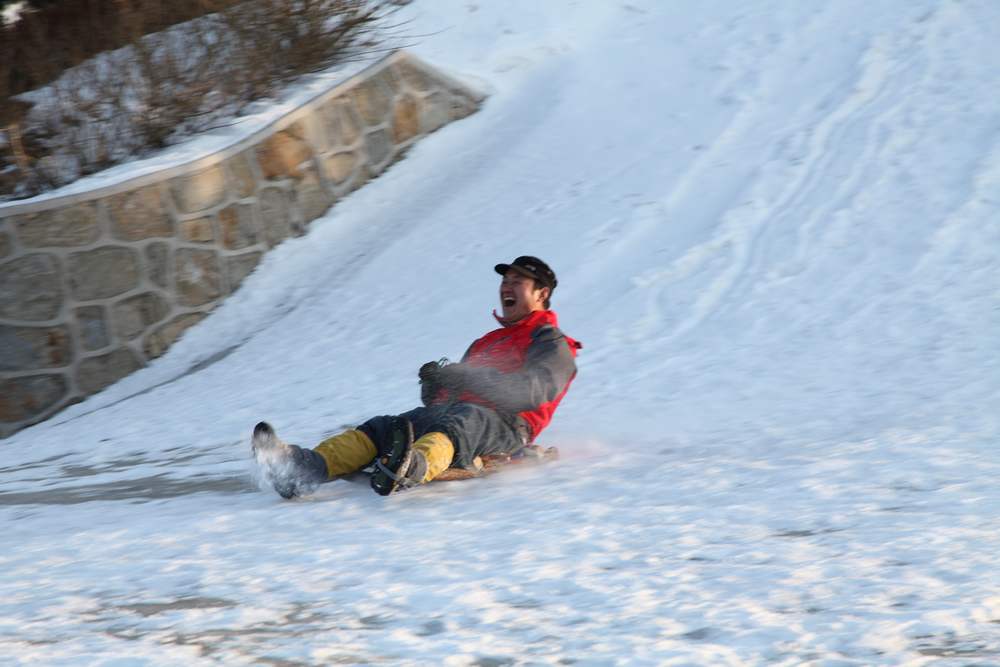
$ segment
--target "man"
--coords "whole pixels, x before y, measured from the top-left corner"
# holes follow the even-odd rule
[[[423,406],[397,416],[376,416],[360,426],[327,439],[311,450],[281,442],[266,422],[256,425],[251,448],[266,478],[284,498],[310,493],[318,484],[375,464],[370,485],[380,495],[430,481],[450,466],[473,468],[476,457],[516,453],[534,440],[548,423],[576,374],[575,355],[581,345],[559,331],[556,314],[549,309],[551,296],[557,284],[556,275],[546,263],[532,256],[520,256],[511,263],[495,265],[495,271],[503,276],[499,292],[502,314],[492,313],[502,326],[472,343],[460,363],[428,362],[419,369]]]

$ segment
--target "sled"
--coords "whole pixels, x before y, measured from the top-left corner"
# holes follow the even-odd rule
[[[455,468],[449,468],[436,477],[432,482],[455,481],[462,480],[494,474],[512,466],[532,466],[546,463],[559,459],[559,453],[557,447],[544,447],[536,445],[529,445],[514,455],[499,455],[476,457],[473,462],[475,469]]]
[[[472,479],[492,475],[514,467],[532,467],[558,460],[559,454],[557,447],[545,447],[537,445],[529,445],[513,455],[489,455],[481,457],[477,456],[473,462],[475,467],[471,469],[453,467],[446,469],[429,483],[457,481]],[[339,478],[348,481],[367,484],[374,469],[373,465],[356,472]]]

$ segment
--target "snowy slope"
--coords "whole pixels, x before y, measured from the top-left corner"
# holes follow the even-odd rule
[[[477,2],[438,0],[411,4],[417,54],[491,93],[483,111],[424,140],[405,160],[268,256],[241,291],[152,366],[49,421],[4,441],[0,485],[0,654],[3,664],[410,664],[945,665],[1000,664],[1000,489],[1000,221],[1000,48],[994,43],[1000,5],[990,2],[685,3]],[[465,483],[441,484],[384,499],[357,485],[337,482],[296,503],[257,491],[248,479],[247,440],[254,422],[265,417],[289,440],[306,445],[367,417],[417,404],[416,368],[426,360],[458,354],[493,325],[497,280],[491,266],[526,252],[546,258],[560,275],[553,303],[565,331],[584,342],[579,377],[543,440],[565,453],[559,465]]]

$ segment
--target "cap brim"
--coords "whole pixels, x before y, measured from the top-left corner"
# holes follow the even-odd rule
[[[512,270],[526,277],[537,280],[540,279],[535,274],[517,265],[509,264],[499,264],[494,267],[496,272],[501,275],[505,275],[508,271]]]

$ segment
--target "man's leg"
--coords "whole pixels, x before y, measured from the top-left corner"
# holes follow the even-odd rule
[[[350,430],[324,440],[313,450],[285,443],[279,439],[269,424],[262,422],[255,428],[252,443],[252,452],[259,465],[264,478],[285,499],[307,494],[312,491],[320,484],[336,477],[354,472],[369,464],[375,458],[376,448],[367,435],[357,430]]]
[[[488,455],[510,454],[519,450],[527,443],[527,431],[519,429],[517,423],[512,423],[493,410],[475,404],[458,402],[430,410],[424,410],[415,417],[414,432],[420,436],[413,444],[414,456],[407,477],[419,483],[429,482],[453,465],[464,468],[475,468],[475,458]]]
[[[370,437],[360,430],[352,429],[326,439],[317,445],[313,451],[321,457],[325,465],[325,474],[328,479],[356,472],[371,463],[377,455],[377,449]]]
[[[378,450],[376,469],[371,480],[372,489],[381,495],[387,495],[401,487],[411,486],[429,481],[450,466],[454,453],[454,447],[446,434],[431,429],[438,416],[445,414],[444,406],[419,407],[402,415],[376,417],[359,426],[359,430],[368,436]]]
[[[453,464],[466,468],[473,468],[476,457],[490,454],[513,453],[523,447],[526,441],[526,433],[494,411],[478,405],[458,402],[451,404],[416,409],[397,417],[385,417],[370,421],[358,428],[367,432],[379,448],[378,469],[372,479],[373,489],[384,496],[399,488],[429,482]]]
[[[482,455],[512,453],[524,446],[526,434],[493,410],[475,404],[457,403],[417,408],[398,416],[381,416],[373,418],[358,427],[328,438],[311,450],[281,442],[269,425],[262,423],[254,430],[253,451],[264,472],[265,477],[283,497],[289,498],[309,493],[322,482],[360,470],[377,458],[388,468],[388,474],[381,470],[373,478],[373,489],[386,495],[399,486],[429,482],[453,465],[464,468],[475,468],[474,459]]]
[[[488,455],[511,454],[523,448],[527,441],[527,432],[519,429],[517,423],[504,418],[494,410],[472,403],[455,402],[433,416],[424,427],[425,432],[440,432],[447,436],[454,448],[452,466],[470,469],[475,467],[474,458]]]
[[[417,462],[418,468],[413,471],[415,477],[419,478],[419,483],[425,483],[431,481],[452,465],[455,453],[455,448],[453,443],[447,435],[439,431],[433,431],[425,434],[415,441],[413,447],[418,458]]]

